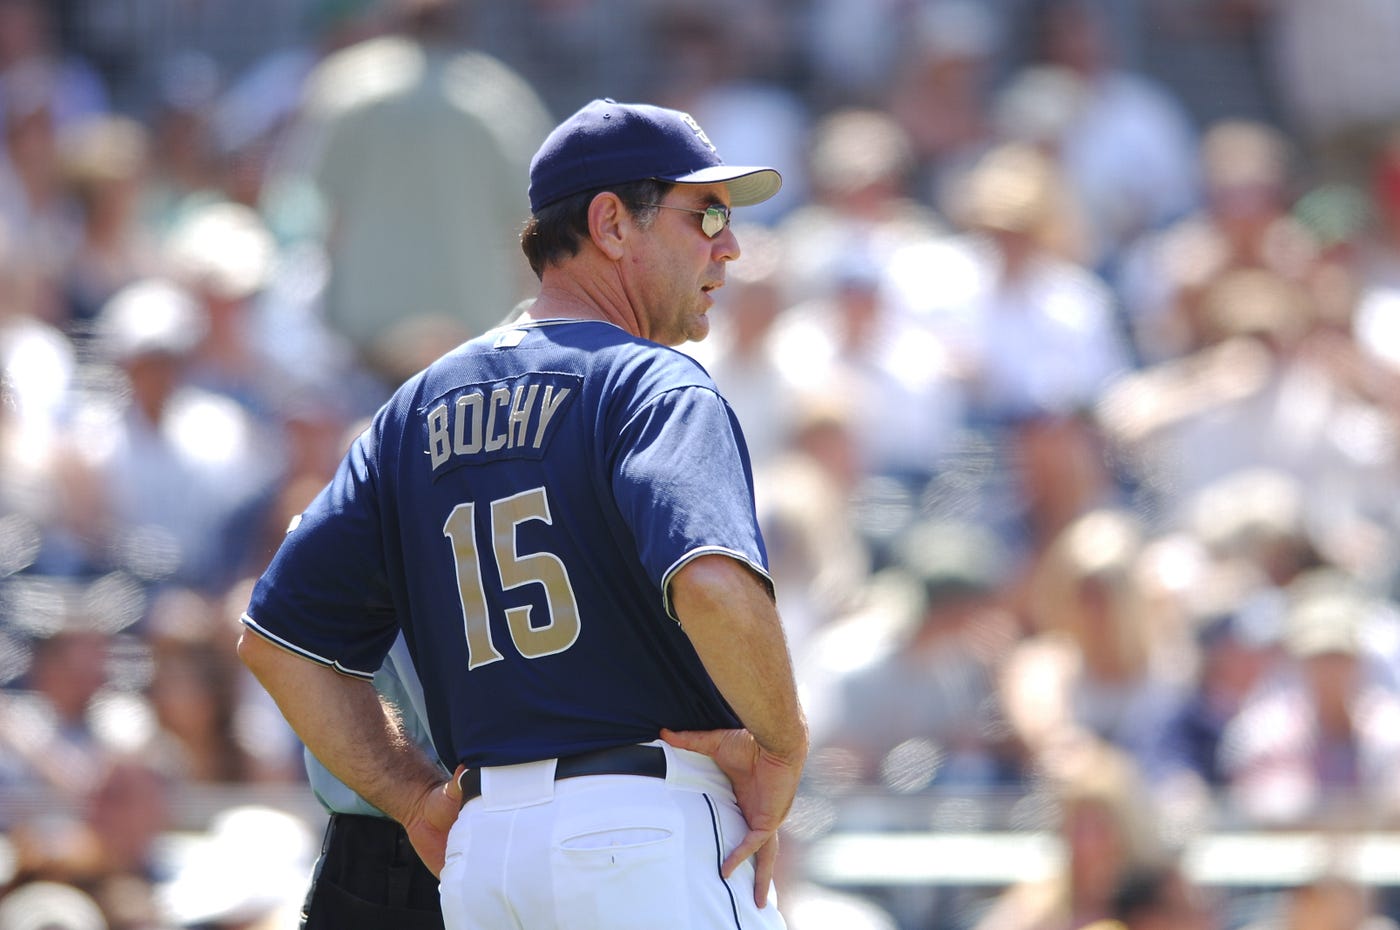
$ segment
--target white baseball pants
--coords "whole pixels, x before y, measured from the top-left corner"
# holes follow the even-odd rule
[[[754,869],[748,860],[727,880],[720,877],[720,862],[740,841],[747,829],[727,779],[710,758],[656,741],[668,755],[666,779],[629,775],[591,775],[554,781],[554,760],[481,770],[482,796],[467,803],[450,833],[440,887],[446,930],[780,930],[785,927],[771,887],[766,908],[759,910],[753,901]]]

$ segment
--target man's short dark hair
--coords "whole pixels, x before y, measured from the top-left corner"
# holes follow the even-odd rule
[[[608,189],[619,197],[633,216],[643,225],[650,223],[658,209],[651,204],[659,203],[675,185],[665,181],[647,179],[606,188],[594,189],[570,196],[544,207],[525,224],[520,237],[522,249],[536,277],[541,277],[545,268],[577,254],[584,240],[588,238],[588,209],[594,197]]]

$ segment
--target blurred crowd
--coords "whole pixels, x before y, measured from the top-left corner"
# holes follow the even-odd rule
[[[552,125],[595,96],[657,103],[690,111],[730,163],[780,166],[783,193],[735,216],[743,257],[731,265],[705,342],[684,347],[708,368],[746,428],[773,574],[812,727],[814,752],[793,819],[779,898],[794,928],[1353,930],[1393,926],[1400,902],[1327,857],[1247,907],[1204,882],[1182,853],[1209,832],[1313,830],[1339,839],[1400,822],[1400,81],[1400,5],[1362,0],[668,0],[0,0],[0,836],[0,930],[281,929],[306,882],[320,825],[259,802],[259,791],[303,785],[301,746],[233,656],[239,612],[287,525],[330,476],[350,438],[396,385],[442,351],[508,317],[533,282],[518,249],[529,157]],[[1046,831],[1060,842],[1052,871],[998,888],[822,886],[803,859],[834,831],[964,830]],[[182,792],[235,787],[244,801],[196,824],[179,814]]]

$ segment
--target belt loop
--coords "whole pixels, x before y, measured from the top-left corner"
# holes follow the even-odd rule
[[[481,794],[487,809],[510,809],[546,803],[553,799],[555,791],[556,759],[502,766],[488,767],[481,770]]]

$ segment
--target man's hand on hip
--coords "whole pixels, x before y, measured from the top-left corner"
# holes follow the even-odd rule
[[[670,745],[710,756],[732,783],[737,801],[749,828],[748,833],[722,864],[721,872],[727,879],[748,856],[754,856],[755,876],[755,903],[761,908],[766,905],[768,891],[773,877],[778,849],[778,831],[791,806],[799,784],[806,753],[788,760],[764,749],[746,729],[676,732],[663,729],[660,736]]]
[[[403,820],[403,825],[416,852],[434,876],[440,876],[445,860],[445,850],[449,831],[455,823],[462,806],[462,798],[459,780],[461,772],[460,766],[458,771],[442,785],[424,794],[420,802]]]

